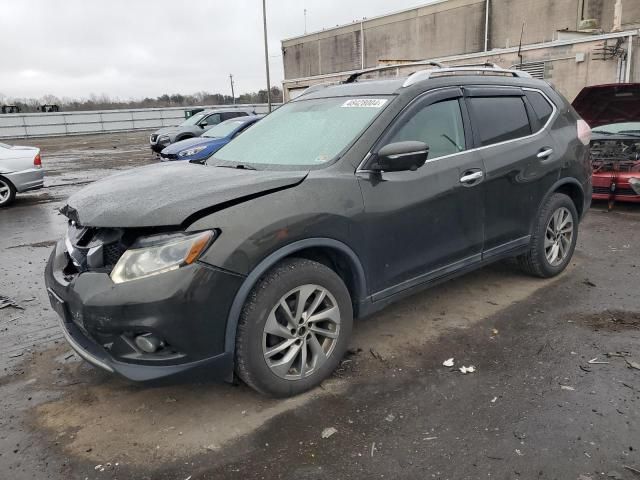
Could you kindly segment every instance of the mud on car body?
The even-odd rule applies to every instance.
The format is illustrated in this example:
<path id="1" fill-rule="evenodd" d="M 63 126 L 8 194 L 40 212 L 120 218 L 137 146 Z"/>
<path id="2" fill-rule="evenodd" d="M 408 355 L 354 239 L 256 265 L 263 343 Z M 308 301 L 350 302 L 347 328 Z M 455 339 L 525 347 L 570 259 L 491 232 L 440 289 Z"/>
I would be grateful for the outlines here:
<path id="1" fill-rule="evenodd" d="M 70 198 L 64 210 L 70 230 L 52 252 L 45 274 L 49 294 L 68 341 L 87 361 L 135 380 L 151 379 L 201 367 L 217 378 L 230 379 L 234 373 L 257 391 L 276 396 L 294 395 L 317 385 L 334 370 L 346 350 L 354 318 L 363 317 L 423 288 L 503 258 L 516 257 L 525 271 L 543 278 L 559 274 L 569 262 L 576 244 L 579 220 L 588 207 L 591 194 L 587 128 L 567 102 L 545 82 L 534 80 L 521 72 L 487 69 L 480 75 L 450 75 L 443 69 L 438 76 L 418 72 L 406 79 L 366 81 L 314 88 L 270 114 L 202 164 L 179 162 L 144 167 L 96 182 Z"/>

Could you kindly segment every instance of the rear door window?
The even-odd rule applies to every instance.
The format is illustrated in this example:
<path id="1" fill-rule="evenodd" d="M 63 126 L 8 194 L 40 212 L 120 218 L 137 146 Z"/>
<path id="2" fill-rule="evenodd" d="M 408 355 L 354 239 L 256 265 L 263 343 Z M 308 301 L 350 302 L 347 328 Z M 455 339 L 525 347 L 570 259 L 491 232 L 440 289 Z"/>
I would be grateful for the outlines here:
<path id="1" fill-rule="evenodd" d="M 547 122 L 553 113 L 553 107 L 545 97 L 539 92 L 535 91 L 527 90 L 525 94 L 530 104 L 543 127 Z"/>
<path id="2" fill-rule="evenodd" d="M 524 102 L 520 96 L 498 96 L 494 97 L 473 97 L 467 98 L 475 119 L 474 129 L 477 130 L 481 145 L 485 146 L 530 135 L 532 131 Z"/>

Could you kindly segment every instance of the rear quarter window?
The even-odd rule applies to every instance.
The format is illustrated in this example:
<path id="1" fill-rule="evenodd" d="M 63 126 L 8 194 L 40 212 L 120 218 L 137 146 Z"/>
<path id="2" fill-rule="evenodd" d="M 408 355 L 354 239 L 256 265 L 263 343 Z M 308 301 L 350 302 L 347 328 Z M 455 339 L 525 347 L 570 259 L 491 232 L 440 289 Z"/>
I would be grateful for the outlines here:
<path id="1" fill-rule="evenodd" d="M 549 101 L 539 92 L 526 90 L 525 94 L 530 104 L 539 120 L 541 125 L 545 125 L 553 113 L 553 108 Z"/>
<path id="2" fill-rule="evenodd" d="M 520 96 L 498 96 L 494 97 L 472 97 L 468 99 L 474 116 L 474 127 L 478 132 L 482 146 L 489 145 L 530 135 L 532 131 L 524 102 Z"/>

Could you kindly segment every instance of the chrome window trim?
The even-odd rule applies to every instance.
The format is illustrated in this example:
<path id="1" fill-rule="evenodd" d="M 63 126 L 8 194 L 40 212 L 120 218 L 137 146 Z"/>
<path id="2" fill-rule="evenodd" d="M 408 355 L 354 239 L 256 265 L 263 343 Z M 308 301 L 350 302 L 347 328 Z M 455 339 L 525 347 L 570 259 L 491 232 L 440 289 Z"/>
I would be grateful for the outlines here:
<path id="1" fill-rule="evenodd" d="M 507 144 L 517 141 L 526 140 L 537 136 L 544 132 L 556 118 L 558 112 L 558 108 L 554 102 L 550 99 L 546 93 L 539 89 L 528 87 L 518 87 L 525 91 L 533 91 L 541 94 L 552 107 L 553 111 L 545 125 L 535 132 L 526 136 L 512 139 L 492 144 L 465 150 L 451 154 L 427 160 L 425 164 L 471 152 L 484 150 L 490 148 Z M 362 165 L 366 163 L 373 154 L 370 150 L 358 166 L 355 173 L 378 173 L 379 171 L 373 170 L 361 169 Z M 406 106 L 404 110 L 411 106 L 411 104 L 420 97 L 416 97 L 413 101 Z M 441 89 L 441 88 L 427 91 L 426 93 L 430 93 Z M 446 89 L 451 87 L 442 87 Z"/>

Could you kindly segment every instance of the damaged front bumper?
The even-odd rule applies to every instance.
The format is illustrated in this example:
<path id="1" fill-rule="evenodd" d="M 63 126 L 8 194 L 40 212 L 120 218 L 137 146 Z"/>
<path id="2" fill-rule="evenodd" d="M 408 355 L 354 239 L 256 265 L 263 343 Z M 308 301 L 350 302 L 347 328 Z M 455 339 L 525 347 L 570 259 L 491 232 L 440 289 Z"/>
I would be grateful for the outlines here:
<path id="1" fill-rule="evenodd" d="M 136 381 L 150 380 L 177 374 L 197 367 L 206 366 L 208 377 L 221 380 L 231 380 L 233 373 L 233 353 L 224 351 L 224 343 L 228 311 L 243 277 L 222 271 L 203 263 L 194 264 L 155 276 L 118 284 L 112 282 L 107 271 L 89 271 L 82 273 L 70 273 L 71 261 L 62 240 L 53 250 L 45 271 L 45 281 L 52 307 L 58 313 L 65 338 L 78 355 L 93 365 Z M 152 353 L 143 351 L 134 341 L 139 335 L 152 335 L 162 341 L 162 347 Z"/>

